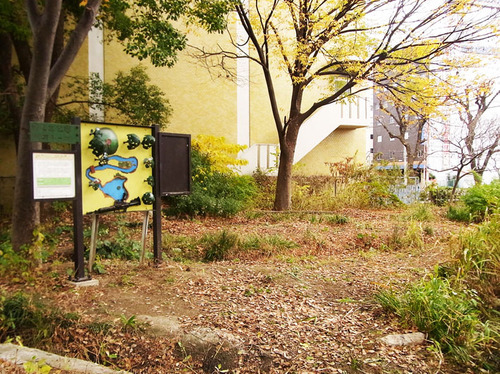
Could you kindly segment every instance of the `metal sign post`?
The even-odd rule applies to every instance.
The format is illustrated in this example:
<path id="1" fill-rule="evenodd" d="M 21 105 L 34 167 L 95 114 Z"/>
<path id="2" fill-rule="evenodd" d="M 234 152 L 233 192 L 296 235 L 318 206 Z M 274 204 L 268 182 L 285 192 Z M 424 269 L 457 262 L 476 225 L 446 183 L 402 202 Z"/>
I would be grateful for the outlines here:
<path id="1" fill-rule="evenodd" d="M 83 240 L 83 211 L 82 188 L 82 180 L 81 175 L 82 171 L 80 139 L 78 142 L 73 144 L 76 155 L 75 165 L 76 181 L 76 194 L 75 199 L 73 202 L 73 212 L 74 234 L 74 252 L 75 272 L 73 281 L 78 282 L 85 281 L 90 279 L 90 275 L 86 276 L 85 273 L 84 245 Z M 79 127 L 80 125 L 80 118 L 74 118 L 72 122 Z"/>
<path id="2" fill-rule="evenodd" d="M 162 256 L 161 252 L 162 246 L 162 240 L 161 229 L 162 231 L 161 216 L 162 212 L 161 211 L 162 203 L 161 198 L 160 179 L 161 179 L 159 163 L 160 163 L 160 153 L 159 132 L 159 126 L 155 125 L 153 128 L 153 135 L 157 141 L 156 141 L 153 149 L 155 162 L 153 168 L 153 173 L 155 182 L 153 189 L 155 198 L 153 212 L 153 243 L 154 259 L 157 264 L 161 262 Z"/>

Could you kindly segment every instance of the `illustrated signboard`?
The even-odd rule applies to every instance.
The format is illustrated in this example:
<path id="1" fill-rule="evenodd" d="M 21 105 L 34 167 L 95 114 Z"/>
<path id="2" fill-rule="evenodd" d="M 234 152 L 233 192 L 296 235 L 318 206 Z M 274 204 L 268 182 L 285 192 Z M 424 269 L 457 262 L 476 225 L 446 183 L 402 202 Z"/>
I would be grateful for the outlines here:
<path id="1" fill-rule="evenodd" d="M 33 197 L 35 200 L 54 199 L 71 199 L 75 198 L 75 153 L 70 153 L 48 152 L 32 152 L 33 178 Z"/>
<path id="2" fill-rule="evenodd" d="M 81 134 L 82 194 L 83 214 L 117 211 L 132 211 L 151 210 L 154 201 L 153 190 L 154 181 L 153 174 L 153 146 L 155 141 L 150 127 L 146 127 L 83 122 L 80 124 Z"/>

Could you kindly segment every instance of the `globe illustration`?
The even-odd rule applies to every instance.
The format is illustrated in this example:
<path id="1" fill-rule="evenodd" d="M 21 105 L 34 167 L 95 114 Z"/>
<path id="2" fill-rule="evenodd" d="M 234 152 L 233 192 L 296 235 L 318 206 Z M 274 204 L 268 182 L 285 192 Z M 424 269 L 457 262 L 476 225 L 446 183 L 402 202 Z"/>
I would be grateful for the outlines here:
<path id="1" fill-rule="evenodd" d="M 97 128 L 91 132 L 91 135 L 94 135 L 93 139 L 89 142 L 89 146 L 92 150 L 92 152 L 95 156 L 99 157 L 105 154 L 109 156 L 113 154 L 117 151 L 118 147 L 118 139 L 114 131 L 109 128 Z"/>

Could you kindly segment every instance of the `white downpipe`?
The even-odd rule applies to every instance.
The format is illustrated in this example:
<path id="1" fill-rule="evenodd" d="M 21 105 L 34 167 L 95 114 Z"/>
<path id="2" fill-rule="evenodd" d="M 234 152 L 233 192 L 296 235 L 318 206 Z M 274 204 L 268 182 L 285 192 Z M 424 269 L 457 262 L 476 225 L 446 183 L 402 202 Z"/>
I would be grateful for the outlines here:
<path id="1" fill-rule="evenodd" d="M 104 80 L 104 54 L 103 33 L 103 29 L 96 27 L 92 27 L 88 35 L 88 72 L 90 77 L 92 73 L 97 74 L 101 80 Z M 93 106 L 89 106 L 89 116 L 97 121 L 104 121 L 104 109 Z"/>

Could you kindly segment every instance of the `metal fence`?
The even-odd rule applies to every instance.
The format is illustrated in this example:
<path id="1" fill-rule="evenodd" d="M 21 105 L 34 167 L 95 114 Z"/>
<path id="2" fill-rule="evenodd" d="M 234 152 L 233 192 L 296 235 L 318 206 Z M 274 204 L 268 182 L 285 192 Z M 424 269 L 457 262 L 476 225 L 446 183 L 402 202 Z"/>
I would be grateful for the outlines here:
<path id="1" fill-rule="evenodd" d="M 419 180 L 417 177 L 410 177 L 391 187 L 391 192 L 393 192 L 402 202 L 406 204 L 410 204 L 419 200 L 421 191 Z"/>

